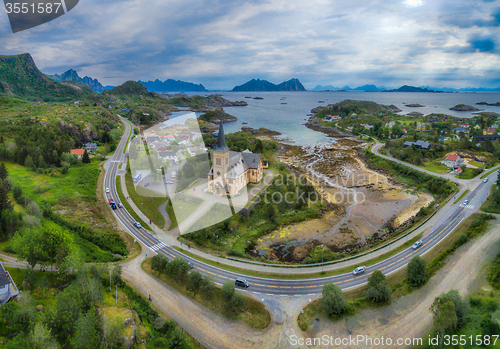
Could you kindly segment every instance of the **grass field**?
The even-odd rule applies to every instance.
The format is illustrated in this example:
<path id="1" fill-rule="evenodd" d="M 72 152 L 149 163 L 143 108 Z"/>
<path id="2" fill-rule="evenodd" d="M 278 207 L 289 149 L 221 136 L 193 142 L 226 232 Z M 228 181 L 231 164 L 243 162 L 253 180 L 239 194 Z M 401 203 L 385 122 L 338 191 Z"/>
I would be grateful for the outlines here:
<path id="1" fill-rule="evenodd" d="M 423 165 L 424 166 L 418 166 L 420 167 L 427 170 L 440 174 L 442 174 L 447 172 L 451 169 L 443 164 L 439 163 L 439 161 L 435 161 L 433 162 L 428 162 Z"/>
<path id="2" fill-rule="evenodd" d="M 139 195 L 136 191 L 131 174 L 127 173 L 125 176 L 125 180 L 128 194 L 138 208 L 156 225 L 161 229 L 164 227 L 165 223 L 164 217 L 158 209 L 158 205 L 159 206 L 164 203 L 168 199 L 165 197 L 147 197 Z"/>
<path id="3" fill-rule="evenodd" d="M 177 223 L 178 224 L 182 222 L 194 212 L 203 202 L 194 202 L 176 198 L 176 199 L 172 200 L 175 205 L 175 210 L 174 210 Z"/>
<path id="4" fill-rule="evenodd" d="M 117 190 L 120 200 L 124 207 L 134 219 L 140 223 L 144 229 L 151 231 L 151 229 L 136 213 L 132 208 L 126 199 L 122 191 L 120 178 L 118 175 L 116 178 L 116 186 Z"/>
<path id="5" fill-rule="evenodd" d="M 462 167 L 463 171 L 463 172 L 458 175 L 454 176 L 457 178 L 464 179 L 471 179 L 476 177 L 480 172 L 476 169 L 464 167 Z"/>
<path id="6" fill-rule="evenodd" d="M 270 324 L 270 314 L 262 303 L 252 298 L 245 296 L 246 301 L 243 310 L 235 316 L 231 314 L 228 314 L 224 307 L 224 301 L 221 294 L 221 288 L 216 287 L 214 295 L 211 300 L 205 300 L 199 293 L 194 296 L 191 292 L 186 289 L 185 285 L 180 285 L 175 281 L 162 273 L 159 277 L 157 273 L 152 271 L 151 266 L 151 259 L 149 258 L 144 261 L 142 265 L 143 270 L 174 288 L 185 296 L 189 297 L 215 313 L 221 314 L 232 319 L 241 321 L 256 329 L 264 329 Z"/>
<path id="7" fill-rule="evenodd" d="M 490 194 L 485 201 L 481 207 L 481 210 L 484 212 L 500 214 L 500 206 L 495 205 L 493 201 L 493 196 L 495 192 L 500 190 L 495 186 L 497 185 L 493 185 L 490 190 Z"/>

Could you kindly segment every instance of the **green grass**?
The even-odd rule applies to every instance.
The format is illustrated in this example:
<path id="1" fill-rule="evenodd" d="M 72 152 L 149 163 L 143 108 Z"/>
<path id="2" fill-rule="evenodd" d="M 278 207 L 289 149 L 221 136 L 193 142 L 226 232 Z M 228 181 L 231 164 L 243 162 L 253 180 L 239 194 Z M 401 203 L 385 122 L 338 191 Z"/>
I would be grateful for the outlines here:
<path id="1" fill-rule="evenodd" d="M 135 220 L 141 224 L 144 229 L 151 231 L 151 229 L 136 213 L 132 208 L 126 199 L 122 191 L 121 186 L 120 176 L 117 176 L 115 180 L 116 180 L 116 186 L 117 190 L 120 200 L 124 207 Z"/>
<path id="2" fill-rule="evenodd" d="M 132 127 L 131 130 L 127 138 L 127 141 L 123 150 L 123 153 L 126 153 L 127 149 L 127 147 L 129 143 L 132 133 Z"/>
<path id="3" fill-rule="evenodd" d="M 476 161 L 470 161 L 467 163 L 473 166 L 475 166 L 479 168 L 484 168 L 485 163 L 484 165 L 484 163 L 480 163 Z"/>
<path id="4" fill-rule="evenodd" d="M 480 178 L 483 179 L 487 177 L 499 169 L 493 169 L 489 171 L 481 176 Z"/>
<path id="5" fill-rule="evenodd" d="M 440 174 L 442 174 L 447 172 L 451 169 L 450 168 L 436 161 L 437 162 L 428 162 L 423 166 L 418 166 L 420 167 L 427 170 Z"/>
<path id="6" fill-rule="evenodd" d="M 23 166 L 14 163 L 4 162 L 7 168 L 10 177 L 14 180 L 16 184 L 20 185 L 29 197 L 38 203 L 46 202 L 50 206 L 57 204 L 60 200 L 90 198 L 95 199 L 95 192 L 99 173 L 98 162 L 94 161 L 88 164 L 69 168 L 68 174 L 64 175 L 58 173 L 54 175 L 46 174 L 41 174 L 30 170 Z"/>
<path id="7" fill-rule="evenodd" d="M 460 197 L 454 201 L 454 205 L 455 204 L 461 201 L 465 195 L 469 192 L 469 189 L 468 189 L 463 192 L 465 193 L 462 193 Z"/>
<path id="8" fill-rule="evenodd" d="M 192 214 L 203 202 L 194 202 L 181 199 L 176 199 L 175 198 L 174 203 L 176 207 L 175 214 L 177 224 L 181 223 L 182 222 Z"/>
<path id="9" fill-rule="evenodd" d="M 165 197 L 150 197 L 142 196 L 138 194 L 134 185 L 133 180 L 131 174 L 127 173 L 125 176 L 125 180 L 128 194 L 137 207 L 157 226 L 162 229 L 165 224 L 165 220 L 158 208 L 163 203 L 168 199 Z"/>
<path id="10" fill-rule="evenodd" d="M 454 176 L 457 178 L 464 179 L 470 179 L 474 178 L 481 173 L 478 169 L 475 169 L 466 167 L 462 167 L 463 171 L 463 172 L 458 175 Z"/>
<path id="11" fill-rule="evenodd" d="M 174 246 L 175 249 L 184 254 L 190 257 L 205 263 L 222 269 L 240 274 L 259 277 L 263 277 L 277 279 L 305 279 L 325 277 L 343 274 L 351 271 L 357 267 L 362 265 L 367 266 L 371 266 L 392 256 L 410 247 L 415 242 L 420 239 L 421 235 L 420 234 L 397 248 L 391 251 L 370 260 L 348 267 L 325 272 L 296 274 L 283 274 L 259 272 L 248 269 L 243 269 L 216 262 L 199 256 L 178 247 Z M 224 258 L 219 255 L 219 259 Z"/>
<path id="12" fill-rule="evenodd" d="M 232 319 L 241 321 L 256 329 L 264 329 L 269 325 L 271 318 L 269 313 L 264 305 L 260 302 L 252 298 L 245 295 L 246 302 L 242 311 L 236 315 L 230 314 L 225 310 L 224 301 L 221 294 L 221 288 L 217 287 L 215 289 L 214 296 L 209 300 L 204 299 L 199 293 L 193 296 L 192 292 L 188 291 L 184 284 L 180 285 L 165 274 L 158 275 L 158 273 L 152 271 L 151 266 L 151 259 L 149 258 L 142 263 L 142 270 L 168 284 L 169 286 L 174 288 L 185 296 L 189 297 L 215 313 L 221 314 Z"/>
<path id="13" fill-rule="evenodd" d="M 495 185 L 493 185 L 490 190 L 490 194 L 485 201 L 481 207 L 481 210 L 484 212 L 500 214 L 500 206 L 495 204 L 493 199 L 494 195 L 499 195 L 498 191 L 500 191 L 500 189 Z"/>

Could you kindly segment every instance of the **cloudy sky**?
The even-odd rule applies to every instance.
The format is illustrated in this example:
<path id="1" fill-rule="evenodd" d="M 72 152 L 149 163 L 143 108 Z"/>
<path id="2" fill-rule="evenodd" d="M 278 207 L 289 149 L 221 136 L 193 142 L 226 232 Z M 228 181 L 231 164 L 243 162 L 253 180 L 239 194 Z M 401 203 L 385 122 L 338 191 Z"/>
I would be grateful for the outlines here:
<path id="1" fill-rule="evenodd" d="M 15 34 L 11 32 L 6 11 L 0 11 L 0 54 L 31 53 L 40 69 L 47 74 L 61 73 L 70 68 L 77 70 L 81 76 L 87 75 L 97 79 L 105 85 L 116 85 L 128 80 L 178 79 L 200 83 L 210 89 L 227 89 L 253 78 L 267 79 L 276 83 L 296 77 L 309 89 L 317 85 L 350 86 L 369 84 L 397 87 L 403 84 L 456 87 L 500 87 L 500 2 L 483 0 L 382 0 L 378 1 L 288 0 L 206 0 L 80 0 L 79 4 L 65 15 L 47 24 Z"/>

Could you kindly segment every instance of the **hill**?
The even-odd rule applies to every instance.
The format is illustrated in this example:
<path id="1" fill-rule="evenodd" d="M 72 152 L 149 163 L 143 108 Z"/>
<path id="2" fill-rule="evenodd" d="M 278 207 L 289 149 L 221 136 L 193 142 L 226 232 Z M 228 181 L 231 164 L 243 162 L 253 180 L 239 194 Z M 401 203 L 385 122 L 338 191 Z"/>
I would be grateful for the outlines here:
<path id="1" fill-rule="evenodd" d="M 24 54 L 8 56 L 0 55 L 0 95 L 4 95 L 14 97 L 31 100 L 56 101 L 72 100 L 82 98 L 89 94 L 89 91 L 77 86 L 70 84 L 64 84 L 54 81 L 46 76 L 39 70 L 30 54 L 26 53 Z"/>
<path id="2" fill-rule="evenodd" d="M 403 85 L 403 86 L 397 89 L 385 91 L 388 92 L 440 92 L 438 91 L 430 90 L 426 88 L 417 87 L 405 85 Z"/>
<path id="3" fill-rule="evenodd" d="M 242 85 L 234 87 L 232 91 L 236 92 L 240 92 L 259 91 L 305 91 L 305 89 L 298 79 L 294 78 L 277 85 L 270 82 L 266 80 L 254 79 L 251 80 Z"/>
<path id="4" fill-rule="evenodd" d="M 139 96 L 158 97 L 154 92 L 149 92 L 147 88 L 143 85 L 137 82 L 133 81 L 128 81 L 123 84 L 119 86 L 113 88 L 109 90 L 104 91 L 103 94 L 115 95 L 122 96 Z"/>
<path id="5" fill-rule="evenodd" d="M 207 91 L 202 84 L 194 84 L 194 83 L 177 80 L 168 79 L 163 82 L 157 79 L 154 81 L 147 81 L 149 82 L 137 81 L 146 87 L 149 91 L 158 92 L 202 92 Z"/>
<path id="6" fill-rule="evenodd" d="M 92 79 L 91 77 L 86 76 L 82 79 L 75 70 L 71 69 L 60 75 L 56 74 L 52 75 L 46 75 L 50 78 L 55 81 L 73 81 L 81 83 L 86 85 L 92 88 L 93 92 L 103 92 L 105 89 L 103 85 L 96 79 Z"/>

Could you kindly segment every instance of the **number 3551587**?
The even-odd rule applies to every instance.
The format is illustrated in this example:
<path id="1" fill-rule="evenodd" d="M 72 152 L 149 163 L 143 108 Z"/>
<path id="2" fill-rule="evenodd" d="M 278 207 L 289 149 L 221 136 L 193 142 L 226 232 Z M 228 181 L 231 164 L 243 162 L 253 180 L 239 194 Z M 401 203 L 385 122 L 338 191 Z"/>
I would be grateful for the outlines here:
<path id="1" fill-rule="evenodd" d="M 21 14 L 19 13 L 26 14 L 30 13 L 33 14 L 42 14 L 46 13 L 49 14 L 54 13 L 58 13 L 59 10 L 64 11 L 61 3 L 53 3 L 47 2 L 49 3 L 36 3 L 38 4 L 30 3 L 5 3 L 7 13 L 10 14 L 12 13 L 17 14 Z"/>

